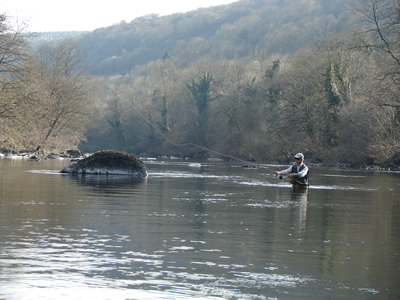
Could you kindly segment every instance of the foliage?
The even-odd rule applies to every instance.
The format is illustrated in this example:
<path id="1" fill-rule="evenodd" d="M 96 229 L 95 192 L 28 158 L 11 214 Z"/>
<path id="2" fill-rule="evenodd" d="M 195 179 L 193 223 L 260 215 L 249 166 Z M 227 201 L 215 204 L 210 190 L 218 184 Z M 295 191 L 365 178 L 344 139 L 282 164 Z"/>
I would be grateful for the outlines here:
<path id="1" fill-rule="evenodd" d="M 247 61 L 237 58 L 213 59 L 210 52 L 194 61 L 187 65 L 168 51 L 168 56 L 139 68 L 120 78 L 117 89 L 127 91 L 119 99 L 125 108 L 121 115 L 128 148 L 149 155 L 165 154 L 194 157 L 222 154 L 227 157 L 263 160 L 285 159 L 295 152 L 305 152 L 308 157 L 317 160 L 359 164 L 364 162 L 380 163 L 394 155 L 395 144 L 398 139 L 398 112 L 395 108 L 385 107 L 379 102 L 383 94 L 396 93 L 395 87 L 386 85 L 381 76 L 386 69 L 382 63 L 382 55 L 365 46 L 369 35 L 347 32 L 334 34 L 325 32 L 324 36 L 306 49 L 296 51 L 292 54 L 283 51 L 278 55 L 262 52 L 245 52 L 253 58 Z M 247 38 L 251 31 L 244 30 L 242 25 L 241 38 Z M 93 136 L 91 140 L 100 140 L 101 136 Z M 315 11 L 311 4 L 307 12 Z M 320 5 L 329 5 L 321 0 Z M 341 11 L 336 11 L 337 16 L 341 15 Z M 337 6 L 331 6 L 332 12 Z"/>
<path id="2" fill-rule="evenodd" d="M 61 146 L 74 145 L 88 137 L 80 146 L 82 150 L 92 152 L 103 149 L 123 150 L 144 155 L 171 155 L 183 157 L 202 158 L 209 156 L 260 161 L 287 161 L 295 152 L 304 152 L 309 159 L 331 163 L 366 164 L 385 163 L 398 156 L 400 131 L 399 87 L 398 2 L 389 0 L 353 0 L 355 15 L 349 15 L 345 1 L 285 0 L 243 0 L 230 5 L 164 17 L 152 15 L 92 32 L 78 40 L 92 64 L 91 73 L 105 75 L 89 80 L 83 71 L 83 55 L 72 41 L 37 49 L 34 57 L 21 64 L 16 80 L 3 82 L 14 87 L 1 96 L 10 109 L 1 113 L 2 133 L 8 144 L 12 138 L 20 144 Z M 354 22 L 351 28 L 344 27 Z"/>
<path id="3" fill-rule="evenodd" d="M 217 60 L 221 58 L 249 60 L 259 52 L 263 51 L 270 54 L 292 54 L 307 47 L 318 38 L 325 38 L 330 33 L 344 31 L 352 20 L 346 6 L 356 0 L 336 0 L 334 5 L 328 0 L 281 1 L 277 0 L 242 0 L 228 5 L 218 6 L 205 9 L 201 9 L 183 14 L 175 14 L 168 16 L 149 15 L 135 19 L 128 23 L 122 22 L 111 27 L 101 28 L 78 37 L 77 42 L 87 55 L 91 74 L 97 75 L 128 74 L 136 65 L 149 63 L 162 57 L 166 51 L 173 57 L 179 58 L 180 62 L 187 66 L 204 56 Z"/>
<path id="4" fill-rule="evenodd" d="M 1 44 L 0 51 L 0 86 L 1 90 L 0 103 L 0 121 L 2 125 L 0 132 L 0 142 L 3 149 L 13 148 L 20 149 L 36 149 L 43 148 L 63 150 L 76 146 L 84 139 L 85 121 L 88 112 L 89 86 L 88 78 L 84 76 L 83 61 L 83 53 L 77 49 L 75 44 L 67 39 L 59 44 L 44 46 L 35 53 L 31 53 L 23 29 L 13 29 L 8 25 L 6 16 L 2 16 L 0 20 L 0 40 Z"/>

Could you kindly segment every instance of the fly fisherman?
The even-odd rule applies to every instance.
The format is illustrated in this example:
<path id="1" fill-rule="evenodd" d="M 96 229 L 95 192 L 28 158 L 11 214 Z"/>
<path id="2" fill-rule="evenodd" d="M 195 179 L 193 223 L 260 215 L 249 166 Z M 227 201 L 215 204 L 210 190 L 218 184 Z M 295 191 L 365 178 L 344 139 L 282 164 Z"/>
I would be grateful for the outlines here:
<path id="1" fill-rule="evenodd" d="M 294 156 L 295 160 L 295 164 L 294 164 L 287 169 L 285 170 L 279 171 L 275 171 L 275 175 L 287 175 L 291 180 L 291 184 L 296 184 L 306 186 L 304 185 L 308 185 L 308 174 L 309 170 L 308 168 L 304 163 L 304 156 L 302 153 L 298 153 Z"/>

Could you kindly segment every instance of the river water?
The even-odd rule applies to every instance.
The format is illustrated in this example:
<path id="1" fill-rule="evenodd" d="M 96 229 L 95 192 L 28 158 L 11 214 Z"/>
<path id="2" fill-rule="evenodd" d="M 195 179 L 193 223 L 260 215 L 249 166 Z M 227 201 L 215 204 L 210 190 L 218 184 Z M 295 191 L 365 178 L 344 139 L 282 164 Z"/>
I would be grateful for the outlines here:
<path id="1" fill-rule="evenodd" d="M 0 299 L 300 299 L 400 299 L 400 173 L 386 172 L 311 168 L 310 189 L 303 191 L 293 190 L 285 178 L 281 180 L 272 175 L 272 170 L 281 169 L 285 166 L 262 165 L 258 168 L 244 168 L 238 163 L 215 162 L 209 161 L 198 164 L 180 160 L 160 161 L 145 161 L 149 171 L 148 179 L 137 179 L 126 176 L 74 176 L 57 173 L 70 161 L 50 160 L 41 162 L 10 159 L 0 159 Z"/>

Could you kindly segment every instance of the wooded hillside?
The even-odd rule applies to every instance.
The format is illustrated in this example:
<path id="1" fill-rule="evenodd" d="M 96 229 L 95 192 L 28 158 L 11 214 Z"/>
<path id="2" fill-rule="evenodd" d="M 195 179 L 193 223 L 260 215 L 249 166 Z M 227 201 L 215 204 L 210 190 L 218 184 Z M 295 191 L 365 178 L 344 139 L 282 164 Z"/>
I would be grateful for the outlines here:
<path id="1" fill-rule="evenodd" d="M 13 84 L 26 81 L 23 92 L 2 94 L 2 102 L 10 104 L 1 111 L 3 145 L 12 143 L 16 147 L 42 147 L 63 149 L 74 146 L 90 152 L 102 149 L 124 150 L 141 155 L 170 155 L 194 158 L 213 156 L 262 161 L 287 161 L 295 152 L 304 152 L 307 159 L 329 163 L 399 165 L 400 89 L 399 2 L 390 0 L 355 0 L 351 1 L 305 0 L 242 0 L 233 4 L 164 17 L 147 16 L 106 28 L 102 28 L 61 43 L 42 44 L 21 67 Z M 2 88 L 10 87 L 10 81 L 3 75 Z M 38 82 L 43 88 L 33 90 Z M 26 134 L 29 125 L 35 129 Z M 38 113 L 28 109 L 33 105 Z"/>
<path id="2" fill-rule="evenodd" d="M 79 46 L 83 49 L 87 56 L 91 74 L 99 75 L 125 74 L 130 72 L 135 66 L 145 64 L 163 57 L 166 52 L 172 57 L 178 59 L 182 65 L 186 66 L 200 58 L 205 56 L 211 59 L 240 59 L 251 61 L 256 55 L 263 54 L 271 55 L 276 54 L 282 55 L 291 54 L 308 47 L 316 40 L 326 38 L 328 34 L 346 31 L 354 20 L 348 9 L 352 1 L 344 0 L 333 1 L 327 0 L 316 1 L 312 0 L 242 0 L 232 4 L 196 10 L 188 13 L 161 17 L 154 15 L 150 15 L 138 18 L 129 23 L 123 22 L 117 25 L 105 28 L 101 28 L 82 36 L 78 41 Z"/>

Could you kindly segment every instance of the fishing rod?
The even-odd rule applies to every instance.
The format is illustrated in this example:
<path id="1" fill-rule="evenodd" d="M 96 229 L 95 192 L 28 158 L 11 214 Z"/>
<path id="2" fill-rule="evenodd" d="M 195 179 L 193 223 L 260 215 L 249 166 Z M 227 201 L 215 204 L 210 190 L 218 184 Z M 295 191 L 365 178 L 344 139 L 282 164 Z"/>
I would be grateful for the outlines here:
<path id="1" fill-rule="evenodd" d="M 307 183 L 304 183 L 296 179 L 296 177 L 293 177 L 289 179 L 296 181 L 295 182 L 295 184 L 302 185 L 300 186 L 305 186 L 309 187 L 310 185 L 310 181 L 309 170 L 306 176 L 307 176 Z M 286 175 L 284 176 L 280 174 L 279 177 L 279 179 L 290 178 Z"/>
<path id="2" fill-rule="evenodd" d="M 183 144 L 176 143 L 169 138 L 156 126 L 138 110 L 135 108 L 133 108 L 147 123 L 163 137 L 166 141 L 175 146 L 178 147 L 192 146 L 208 152 L 212 153 L 238 161 L 242 162 L 244 164 L 251 165 L 254 167 L 256 167 L 261 168 L 260 164 L 255 164 L 235 156 L 220 152 L 194 143 L 188 142 L 190 143 L 181 143 Z M 261 167 L 270 170 L 271 172 L 275 172 L 275 171 L 265 166 Z"/>
<path id="3" fill-rule="evenodd" d="M 267 166 L 259 164 L 255 164 L 235 156 L 224 153 L 210 149 L 208 148 L 191 142 L 182 144 L 176 143 L 169 138 L 156 126 L 138 110 L 135 107 L 134 110 L 154 129 L 168 142 L 173 145 L 177 147 L 193 146 L 202 150 L 222 156 L 227 157 L 234 160 L 239 161 L 248 166 L 252 166 L 254 168 L 263 168 L 268 170 L 275 174 L 277 176 L 276 171 Z M 279 175 L 279 179 L 282 179 L 288 177 L 286 176 Z M 295 179 L 299 184 L 303 183 L 299 182 Z"/>
<path id="4" fill-rule="evenodd" d="M 247 164 L 247 166 L 250 165 L 254 167 L 252 168 L 263 168 L 268 170 L 275 174 L 277 176 L 276 171 L 277 170 L 272 170 L 271 168 L 266 166 L 262 166 L 259 164 L 255 164 L 235 156 L 224 153 L 210 149 L 206 147 L 192 143 L 186 143 L 180 144 L 176 143 L 171 140 L 157 127 L 149 120 L 138 111 L 136 110 L 146 122 L 148 122 L 150 126 L 152 126 L 160 135 L 164 137 L 166 141 L 173 145 L 177 147 L 191 146 L 196 147 L 205 151 L 236 160 Z M 309 183 L 305 184 L 302 183 L 296 179 L 294 179 L 297 183 L 301 185 L 305 185 L 309 186 Z M 279 178 L 280 179 L 287 178 L 287 176 L 282 176 L 280 173 Z"/>
<path id="5" fill-rule="evenodd" d="M 208 148 L 191 142 L 182 144 L 176 143 L 170 139 L 157 127 L 147 118 L 140 112 L 135 108 L 134 109 L 139 115 L 169 143 L 177 147 L 179 147 L 192 146 L 203 150 L 212 153 L 239 161 L 248 165 L 251 165 L 256 168 L 263 168 L 268 170 L 275 174 L 277 176 L 276 171 L 277 170 L 272 170 L 271 168 L 266 166 L 262 166 L 259 164 L 255 164 L 235 156 L 224 153 L 210 149 Z M 309 186 L 309 183 L 305 184 L 302 183 L 295 179 L 294 179 L 298 184 L 303 185 Z M 287 178 L 287 176 L 282 176 L 280 173 L 279 178 L 280 179 Z"/>

